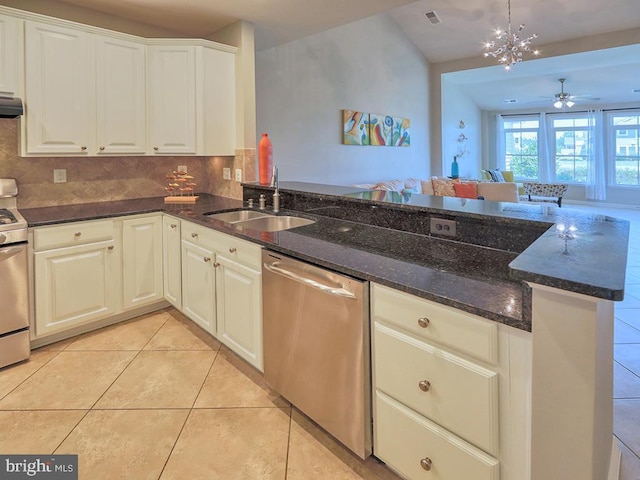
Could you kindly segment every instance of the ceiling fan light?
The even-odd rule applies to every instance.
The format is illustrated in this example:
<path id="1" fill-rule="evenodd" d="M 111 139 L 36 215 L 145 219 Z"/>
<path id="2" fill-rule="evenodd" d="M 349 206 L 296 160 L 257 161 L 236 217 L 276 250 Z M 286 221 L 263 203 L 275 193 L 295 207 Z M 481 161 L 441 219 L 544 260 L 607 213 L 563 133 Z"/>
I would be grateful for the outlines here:
<path id="1" fill-rule="evenodd" d="M 575 102 L 574 102 L 570 100 L 569 99 L 566 103 L 566 106 L 570 108 L 575 105 Z"/>
<path id="2" fill-rule="evenodd" d="M 562 108 L 563 104 L 563 102 L 559 100 L 555 101 L 557 102 L 554 102 L 553 106 L 558 109 Z"/>

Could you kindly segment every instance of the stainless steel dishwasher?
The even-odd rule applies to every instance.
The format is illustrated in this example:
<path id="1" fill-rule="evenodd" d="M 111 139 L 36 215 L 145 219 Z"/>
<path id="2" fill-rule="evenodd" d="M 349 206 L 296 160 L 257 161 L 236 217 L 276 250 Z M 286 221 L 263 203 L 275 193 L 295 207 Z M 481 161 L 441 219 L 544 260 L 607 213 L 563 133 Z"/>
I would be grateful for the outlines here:
<path id="1" fill-rule="evenodd" d="M 368 282 L 347 277 L 268 250 L 263 250 L 263 263 L 264 376 L 270 386 L 361 458 L 371 455 L 371 394 Z"/>

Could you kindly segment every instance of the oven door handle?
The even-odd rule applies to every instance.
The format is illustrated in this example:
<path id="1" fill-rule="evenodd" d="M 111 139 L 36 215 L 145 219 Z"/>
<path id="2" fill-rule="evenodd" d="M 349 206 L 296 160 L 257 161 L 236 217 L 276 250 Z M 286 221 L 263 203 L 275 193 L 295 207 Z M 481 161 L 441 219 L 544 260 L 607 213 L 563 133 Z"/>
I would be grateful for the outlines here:
<path id="1" fill-rule="evenodd" d="M 5 260 L 11 257 L 16 254 L 20 253 L 25 248 L 24 244 L 19 246 L 12 247 L 0 249 L 0 261 Z"/>
<path id="2" fill-rule="evenodd" d="M 328 294 L 345 298 L 354 299 L 358 298 L 353 293 L 345 289 L 329 286 L 285 269 L 277 266 L 278 261 L 270 264 L 264 262 L 264 267 L 268 270 L 276 274 L 278 274 L 288 278 L 299 282 Z"/>

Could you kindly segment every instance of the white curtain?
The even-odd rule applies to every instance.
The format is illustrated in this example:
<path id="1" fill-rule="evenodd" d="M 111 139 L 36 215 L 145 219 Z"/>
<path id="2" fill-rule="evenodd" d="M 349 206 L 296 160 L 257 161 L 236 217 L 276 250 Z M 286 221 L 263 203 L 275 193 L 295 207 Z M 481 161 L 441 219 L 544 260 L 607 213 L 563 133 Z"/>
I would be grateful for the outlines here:
<path id="1" fill-rule="evenodd" d="M 502 170 L 506 169 L 505 159 L 506 157 L 504 131 L 504 120 L 501 114 L 496 114 L 496 136 L 495 134 L 496 141 L 496 165 L 489 164 L 486 168 L 499 168 Z"/>
<path id="2" fill-rule="evenodd" d="M 554 178 L 555 167 L 554 154 L 552 147 L 555 143 L 555 139 L 550 143 L 548 133 L 549 129 L 547 124 L 548 122 L 546 113 L 540 113 L 538 138 L 539 174 L 539 181 L 543 183 L 550 183 Z"/>
<path id="3" fill-rule="evenodd" d="M 589 128 L 588 132 L 587 165 L 587 176 L 585 192 L 587 199 L 594 200 L 606 200 L 606 194 L 605 164 L 604 147 L 604 115 L 601 109 L 589 110 L 588 115 L 588 122 Z"/>

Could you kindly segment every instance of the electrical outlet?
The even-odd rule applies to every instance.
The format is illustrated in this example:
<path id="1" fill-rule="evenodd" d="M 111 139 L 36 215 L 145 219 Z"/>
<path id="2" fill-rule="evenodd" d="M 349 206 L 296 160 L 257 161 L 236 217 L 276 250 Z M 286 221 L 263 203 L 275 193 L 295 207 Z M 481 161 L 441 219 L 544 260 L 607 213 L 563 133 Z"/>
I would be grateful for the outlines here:
<path id="1" fill-rule="evenodd" d="M 185 165 L 178 165 L 177 167 L 177 171 L 181 173 L 187 173 L 187 166 Z"/>
<path id="2" fill-rule="evenodd" d="M 237 168 L 239 169 L 235 169 L 235 181 L 240 182 L 242 182 L 242 169 Z"/>
<path id="3" fill-rule="evenodd" d="M 456 222 L 453 220 L 449 220 L 431 217 L 430 220 L 430 233 L 438 235 L 454 237 L 456 236 Z"/>
<path id="4" fill-rule="evenodd" d="M 223 179 L 226 180 L 230 180 L 231 178 L 231 169 L 226 167 L 224 167 L 223 170 Z"/>
<path id="5" fill-rule="evenodd" d="M 56 183 L 66 183 L 67 181 L 67 173 L 66 169 L 54 169 L 53 172 L 53 182 Z"/>

